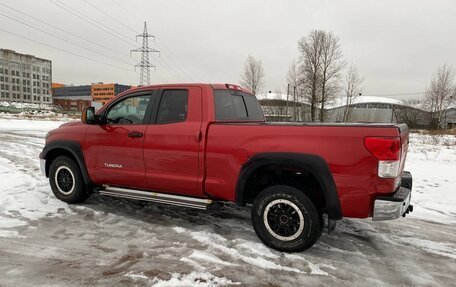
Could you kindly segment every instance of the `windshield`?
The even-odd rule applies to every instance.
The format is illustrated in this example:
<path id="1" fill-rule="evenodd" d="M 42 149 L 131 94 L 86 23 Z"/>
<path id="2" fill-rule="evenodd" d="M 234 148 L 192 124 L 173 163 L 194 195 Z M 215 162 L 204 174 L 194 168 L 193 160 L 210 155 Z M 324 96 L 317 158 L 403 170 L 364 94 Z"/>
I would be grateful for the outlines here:
<path id="1" fill-rule="evenodd" d="M 248 121 L 264 121 L 264 116 L 260 105 L 257 99 L 252 95 L 243 92 L 230 90 L 214 90 L 215 108 L 216 120 Z"/>

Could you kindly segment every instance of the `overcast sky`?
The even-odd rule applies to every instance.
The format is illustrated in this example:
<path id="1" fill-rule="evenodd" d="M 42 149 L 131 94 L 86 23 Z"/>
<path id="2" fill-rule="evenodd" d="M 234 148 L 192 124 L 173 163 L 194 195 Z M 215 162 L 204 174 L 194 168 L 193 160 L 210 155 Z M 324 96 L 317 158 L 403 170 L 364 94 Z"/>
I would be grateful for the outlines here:
<path id="1" fill-rule="evenodd" d="M 85 84 L 93 82 L 116 82 L 126 84 L 139 84 L 139 71 L 133 72 L 133 65 L 141 59 L 137 54 L 130 57 L 129 50 L 141 45 L 139 40 L 135 45 L 135 34 L 142 32 L 143 21 L 147 21 L 149 32 L 157 37 L 158 47 L 151 42 L 150 46 L 161 51 L 160 57 L 151 56 L 151 62 L 157 66 L 156 72 L 152 72 L 151 83 L 192 81 L 238 83 L 245 59 L 249 54 L 262 60 L 266 75 L 266 90 L 285 89 L 287 70 L 292 60 L 298 57 L 297 41 L 315 28 L 334 32 L 340 39 L 345 61 L 357 66 L 364 79 L 364 95 L 385 95 L 411 93 L 423 93 L 436 69 L 445 63 L 456 66 L 456 1 L 397 1 L 320 1 L 254 1 L 238 0 L 234 1 L 196 0 L 186 1 L 106 0 L 41 0 L 37 1 L 13 0 L 0 0 L 4 4 L 73 34 L 68 34 L 0 5 L 0 43 L 0 47 L 49 59 L 53 61 L 53 81 L 68 84 Z M 56 1 L 60 1 L 72 9 L 80 12 L 81 17 L 89 17 L 106 26 L 99 29 L 56 5 Z M 90 49 L 91 51 L 56 38 L 8 18 L 3 15 L 11 17 Z M 55 49 L 9 34 L 2 29 L 60 49 Z M 73 55 L 75 54 L 107 64 L 98 63 Z M 111 35 L 102 29 L 112 28 Z M 96 8 L 102 9 L 107 15 L 100 12 Z M 94 42 L 98 45 L 86 41 L 81 38 Z"/>

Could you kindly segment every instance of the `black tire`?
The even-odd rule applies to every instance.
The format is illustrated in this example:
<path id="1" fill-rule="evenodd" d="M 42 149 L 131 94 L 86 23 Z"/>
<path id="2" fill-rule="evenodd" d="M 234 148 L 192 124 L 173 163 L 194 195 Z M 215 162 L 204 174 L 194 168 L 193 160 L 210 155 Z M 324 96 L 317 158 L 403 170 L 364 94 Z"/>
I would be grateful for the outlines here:
<path id="1" fill-rule="evenodd" d="M 74 160 L 66 156 L 59 156 L 52 161 L 49 172 L 49 180 L 51 188 L 55 196 L 59 199 L 70 204 L 84 202 L 89 196 L 79 166 Z M 57 171 L 59 174 L 56 176 Z"/>
<path id="2" fill-rule="evenodd" d="M 293 187 L 285 185 L 274 185 L 265 189 L 256 197 L 252 207 L 251 216 L 253 226 L 258 237 L 262 240 L 265 245 L 277 250 L 287 252 L 299 252 L 307 249 L 314 245 L 321 235 L 323 230 L 324 223 L 322 216 L 317 210 L 312 201 L 301 191 Z"/>

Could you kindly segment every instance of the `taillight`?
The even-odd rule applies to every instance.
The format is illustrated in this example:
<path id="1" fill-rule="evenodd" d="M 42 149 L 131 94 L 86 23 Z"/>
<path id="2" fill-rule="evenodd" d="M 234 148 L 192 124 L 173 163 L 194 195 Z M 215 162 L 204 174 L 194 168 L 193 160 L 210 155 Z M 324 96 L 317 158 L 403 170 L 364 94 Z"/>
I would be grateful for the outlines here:
<path id="1" fill-rule="evenodd" d="M 365 146 L 367 150 L 379 160 L 378 167 L 378 176 L 382 178 L 396 178 L 400 173 L 401 142 L 400 137 L 366 137 L 364 141 Z"/>

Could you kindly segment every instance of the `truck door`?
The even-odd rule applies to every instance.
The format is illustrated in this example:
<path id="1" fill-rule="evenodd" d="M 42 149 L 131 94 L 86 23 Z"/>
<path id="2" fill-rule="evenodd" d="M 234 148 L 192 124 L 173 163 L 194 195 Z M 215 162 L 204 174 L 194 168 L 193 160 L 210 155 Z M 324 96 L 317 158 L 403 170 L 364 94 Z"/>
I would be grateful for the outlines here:
<path id="1" fill-rule="evenodd" d="M 143 150 L 144 135 L 148 125 L 153 104 L 155 98 L 152 91 L 148 91 L 125 96 L 110 104 L 106 109 L 104 114 L 107 118 L 107 124 L 101 125 L 91 125 L 87 130 L 85 144 L 85 159 L 91 179 L 97 184 L 102 184 L 140 188 L 147 188 L 145 177 L 145 172 Z"/>
<path id="2" fill-rule="evenodd" d="M 155 118 L 147 128 L 144 143 L 144 151 L 146 178 L 149 189 L 165 192 L 179 193 L 185 195 L 198 196 L 202 194 L 201 186 L 198 182 L 202 174 L 202 165 L 198 162 L 202 155 L 203 141 L 201 134 L 202 114 L 202 92 L 200 87 L 189 87 L 185 88 L 177 88 L 161 89 L 158 104 L 154 112 Z"/>

